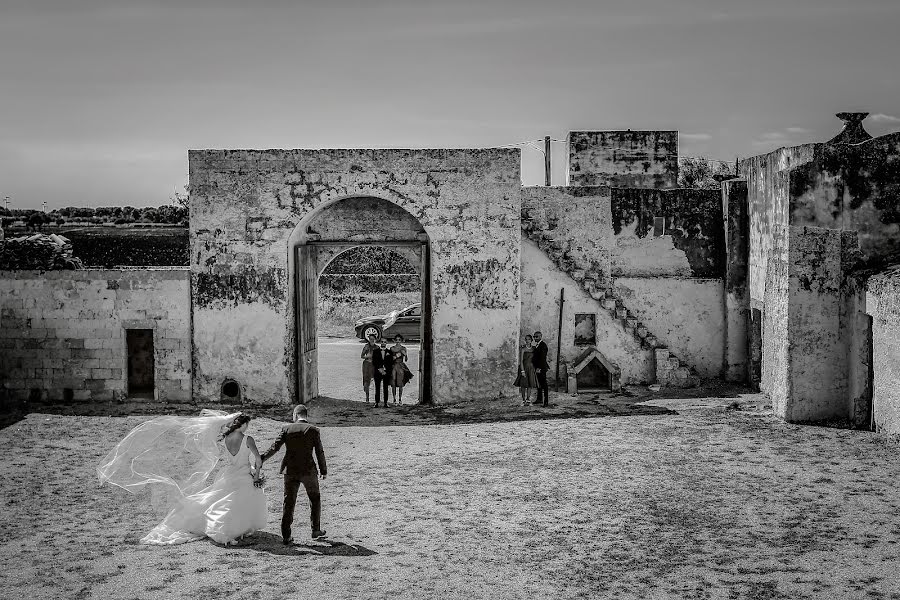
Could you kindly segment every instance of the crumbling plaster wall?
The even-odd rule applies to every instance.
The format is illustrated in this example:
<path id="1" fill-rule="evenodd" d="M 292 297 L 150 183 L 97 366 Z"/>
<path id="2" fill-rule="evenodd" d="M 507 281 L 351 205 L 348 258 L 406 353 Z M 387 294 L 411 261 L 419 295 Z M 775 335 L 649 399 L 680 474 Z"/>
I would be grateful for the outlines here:
<path id="1" fill-rule="evenodd" d="M 610 257 L 614 244 L 610 205 L 610 188 L 603 186 L 582 187 L 526 187 L 522 189 L 522 207 L 528 218 L 546 225 L 543 234 L 564 243 L 566 258 L 570 260 L 576 268 L 585 271 L 588 277 L 595 279 L 601 285 L 609 285 L 611 281 Z"/>
<path id="2" fill-rule="evenodd" d="M 131 269 L 59 271 L 0 271 L 0 382 L 8 386 L 13 400 L 63 401 L 65 388 L 72 390 L 72 401 L 111 401 L 125 398 L 127 391 L 127 370 L 126 329 L 152 329 L 154 333 L 155 400 L 185 403 L 191 400 L 189 271 L 185 268 L 142 268 Z"/>
<path id="3" fill-rule="evenodd" d="M 633 278 L 621 277 L 615 279 L 615 289 L 626 305 L 658 339 L 696 370 L 700 376 L 708 378 L 721 376 L 725 338 L 723 292 L 723 283 L 721 279 L 677 278 Z"/>
<path id="4" fill-rule="evenodd" d="M 637 276 L 722 277 L 725 259 L 725 243 L 721 192 L 717 190 L 683 189 L 665 190 L 643 189 L 611 189 L 612 223 L 615 243 L 611 258 L 613 276 L 633 277 Z M 660 236 L 654 236 L 654 217 L 665 218 L 665 233 Z"/>
<path id="5" fill-rule="evenodd" d="M 199 398 L 215 398 L 222 379 L 232 377 L 244 384 L 246 399 L 258 402 L 288 402 L 296 399 L 295 323 L 289 241 L 297 225 L 305 226 L 319 211 L 340 200 L 355 197 L 373 197 L 389 201 L 414 216 L 427 232 L 430 245 L 433 347 L 433 399 L 437 403 L 510 395 L 509 373 L 515 373 L 520 310 L 519 295 L 520 183 L 518 150 L 280 150 L 190 151 L 192 290 L 194 298 L 194 344 L 195 392 Z"/>
<path id="6" fill-rule="evenodd" d="M 740 165 L 741 176 L 747 183 L 750 226 L 749 231 L 750 240 L 749 253 L 749 285 L 751 300 L 754 308 L 760 308 L 766 294 L 766 275 L 769 271 L 768 260 L 776 244 L 776 238 L 779 228 L 789 225 L 789 178 L 785 171 L 811 161 L 819 144 L 809 144 L 788 148 L 782 148 L 764 155 L 756 156 L 742 161 Z"/>
<path id="7" fill-rule="evenodd" d="M 776 414 L 789 421 L 808 421 L 847 416 L 850 383 L 849 360 L 851 330 L 856 321 L 848 322 L 844 297 L 845 257 L 844 246 L 855 244 L 855 240 L 838 230 L 808 227 L 790 227 L 788 259 L 788 318 L 787 329 L 788 341 L 787 372 L 790 393 L 784 400 L 784 412 Z"/>
<path id="8" fill-rule="evenodd" d="M 874 420 L 878 431 L 891 434 L 900 434 L 900 271 L 895 267 L 869 279 L 866 288 L 866 307 L 873 320 L 873 394 Z"/>
<path id="9" fill-rule="evenodd" d="M 900 132 L 854 144 L 827 144 L 818 147 L 812 161 L 791 171 L 790 222 L 796 226 L 806 225 L 857 231 L 862 258 L 869 260 L 900 256 Z"/>
<path id="10" fill-rule="evenodd" d="M 560 290 L 564 289 L 565 298 L 562 325 L 561 361 L 570 363 L 583 351 L 584 347 L 575 345 L 575 313 L 596 314 L 597 340 L 595 346 L 621 370 L 621 381 L 622 385 L 652 383 L 655 379 L 655 361 L 651 351 L 641 347 L 640 342 L 605 310 L 566 273 L 559 270 L 541 249 L 532 240 L 522 236 L 522 307 L 520 344 L 526 334 L 541 331 L 549 348 L 548 361 L 551 366 L 551 380 L 555 373 L 559 319 L 559 306 Z M 560 367 L 560 385 L 565 386 L 565 369 Z"/>
<path id="11" fill-rule="evenodd" d="M 629 131 L 573 131 L 568 134 L 567 144 L 569 159 L 567 166 L 567 184 L 571 186 L 593 186 L 602 185 L 625 188 L 654 188 L 659 189 L 676 187 L 678 174 L 678 131 Z"/>

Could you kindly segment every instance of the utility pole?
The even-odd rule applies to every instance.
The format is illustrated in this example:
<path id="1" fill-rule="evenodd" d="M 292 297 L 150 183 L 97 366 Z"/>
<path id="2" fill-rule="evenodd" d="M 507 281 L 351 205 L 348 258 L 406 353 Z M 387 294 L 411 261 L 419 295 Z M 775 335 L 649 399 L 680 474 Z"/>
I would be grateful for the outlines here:
<path id="1" fill-rule="evenodd" d="M 545 151 L 544 149 L 545 163 L 545 185 L 549 187 L 551 184 L 551 155 L 550 136 L 545 136 L 544 141 Z"/>

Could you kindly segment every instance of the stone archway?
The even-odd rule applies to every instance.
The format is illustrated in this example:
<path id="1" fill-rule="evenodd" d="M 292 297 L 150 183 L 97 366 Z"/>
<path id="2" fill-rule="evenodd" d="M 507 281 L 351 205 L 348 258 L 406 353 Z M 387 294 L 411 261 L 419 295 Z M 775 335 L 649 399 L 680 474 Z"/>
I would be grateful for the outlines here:
<path id="1" fill-rule="evenodd" d="M 380 246 L 390 248 L 410 258 L 420 277 L 422 315 L 420 336 L 421 344 L 419 367 L 419 397 L 421 403 L 431 403 L 431 370 L 432 354 L 431 311 L 432 299 L 428 234 L 417 218 L 392 202 L 376 197 L 352 197 L 337 201 L 315 212 L 302 222 L 291 237 L 294 288 L 296 391 L 298 401 L 307 402 L 319 396 L 318 373 L 317 304 L 319 276 L 335 257 L 352 248 L 362 246 Z"/>

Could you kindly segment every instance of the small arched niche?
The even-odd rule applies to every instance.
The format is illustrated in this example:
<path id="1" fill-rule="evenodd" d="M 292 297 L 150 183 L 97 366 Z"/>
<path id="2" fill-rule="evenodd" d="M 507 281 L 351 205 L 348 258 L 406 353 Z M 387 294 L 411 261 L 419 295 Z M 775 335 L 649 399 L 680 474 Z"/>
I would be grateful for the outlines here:
<path id="1" fill-rule="evenodd" d="M 617 391 L 621 388 L 620 377 L 620 368 L 609 360 L 594 346 L 589 346 L 573 361 L 572 366 L 567 375 L 567 391 L 573 395 L 581 391 Z"/>

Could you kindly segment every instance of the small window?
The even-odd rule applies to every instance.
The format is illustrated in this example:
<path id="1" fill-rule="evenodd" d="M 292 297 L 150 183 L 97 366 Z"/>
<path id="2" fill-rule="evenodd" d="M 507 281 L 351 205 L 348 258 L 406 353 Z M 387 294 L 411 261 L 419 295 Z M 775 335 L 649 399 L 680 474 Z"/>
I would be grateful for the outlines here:
<path id="1" fill-rule="evenodd" d="M 654 216 L 654 222 L 653 233 L 654 237 L 659 237 L 665 235 L 666 225 L 666 221 L 665 217 L 659 216 Z"/>
<path id="2" fill-rule="evenodd" d="M 420 316 L 421 314 L 421 310 L 420 306 L 416 306 L 411 308 L 406 311 L 406 316 Z"/>
<path id="3" fill-rule="evenodd" d="M 581 346 L 596 345 L 596 314 L 592 313 L 579 314 L 575 314 L 575 326 L 574 330 L 575 338 L 574 342 L 576 346 Z"/>

